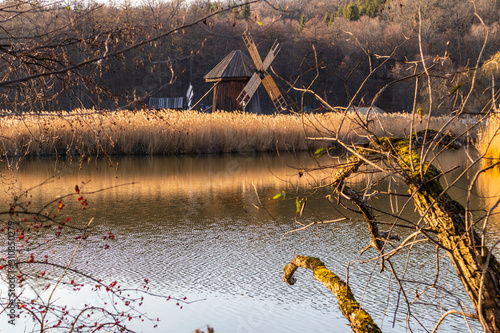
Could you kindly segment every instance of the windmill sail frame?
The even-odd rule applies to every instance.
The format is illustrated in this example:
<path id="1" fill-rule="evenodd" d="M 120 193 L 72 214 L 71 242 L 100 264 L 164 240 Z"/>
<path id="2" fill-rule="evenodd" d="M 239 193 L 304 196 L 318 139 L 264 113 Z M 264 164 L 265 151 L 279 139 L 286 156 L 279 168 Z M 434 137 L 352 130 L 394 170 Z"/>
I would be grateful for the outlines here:
<path id="1" fill-rule="evenodd" d="M 274 42 L 264 61 L 262 61 L 257 49 L 256 45 L 252 37 L 248 31 L 243 32 L 243 40 L 252 59 L 256 68 L 256 72 L 252 76 L 237 98 L 237 102 L 244 107 L 247 105 L 261 83 L 263 83 L 264 87 L 268 93 L 274 105 L 278 112 L 286 110 L 287 105 L 284 98 L 281 93 L 274 80 L 267 71 L 272 62 L 280 50 L 279 43 Z"/>

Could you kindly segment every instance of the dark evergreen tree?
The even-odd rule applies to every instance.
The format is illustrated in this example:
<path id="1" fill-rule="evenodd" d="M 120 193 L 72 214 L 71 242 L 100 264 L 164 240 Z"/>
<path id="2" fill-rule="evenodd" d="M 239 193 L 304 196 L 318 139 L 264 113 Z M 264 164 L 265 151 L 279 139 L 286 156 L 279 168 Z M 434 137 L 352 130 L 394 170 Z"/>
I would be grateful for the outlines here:
<path id="1" fill-rule="evenodd" d="M 352 2 L 351 2 L 345 6 L 343 10 L 343 16 L 347 19 L 351 21 L 355 21 L 359 19 L 360 15 L 360 11 L 356 3 Z"/>
<path id="2" fill-rule="evenodd" d="M 242 5 L 242 8 L 240 14 L 240 18 L 247 20 L 249 20 L 251 16 L 251 9 L 249 4 L 248 1 L 244 1 L 246 2 Z"/>

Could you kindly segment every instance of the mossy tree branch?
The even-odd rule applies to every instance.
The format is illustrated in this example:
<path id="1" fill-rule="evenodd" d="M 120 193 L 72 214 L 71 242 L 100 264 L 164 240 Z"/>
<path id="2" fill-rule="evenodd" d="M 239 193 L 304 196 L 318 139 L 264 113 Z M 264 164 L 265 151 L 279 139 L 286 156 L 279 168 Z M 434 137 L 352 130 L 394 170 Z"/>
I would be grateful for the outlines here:
<path id="1" fill-rule="evenodd" d="M 356 300 L 348 284 L 343 281 L 335 274 L 326 268 L 324 264 L 320 259 L 312 257 L 297 255 L 290 263 L 284 267 L 283 281 L 292 286 L 296 281 L 293 275 L 297 268 L 300 267 L 312 270 L 315 278 L 333 292 L 338 301 L 340 310 L 350 323 L 353 332 L 360 333 L 377 333 L 382 332 L 367 312 L 361 308 L 359 304 Z"/>
<path id="2" fill-rule="evenodd" d="M 424 220 L 436 233 L 439 241 L 447 250 L 448 255 L 452 260 L 458 275 L 462 282 L 478 313 L 481 323 L 487 332 L 499 332 L 500 328 L 500 266 L 495 257 L 491 256 L 489 267 L 485 267 L 485 259 L 488 254 L 487 249 L 482 248 L 480 237 L 473 229 L 467 230 L 465 218 L 465 210 L 463 206 L 451 198 L 448 193 L 444 190 L 438 180 L 439 172 L 434 166 L 426 162 L 422 173 L 412 172 L 407 168 L 401 166 L 406 173 L 406 184 L 413 197 L 415 207 Z M 415 166 L 422 167 L 419 154 L 413 152 L 411 158 L 407 148 L 408 144 L 400 142 L 395 148 L 400 157 L 405 161 L 412 159 Z M 482 280 L 484 284 L 482 295 L 480 293 Z M 481 301 L 483 305 L 482 309 L 478 308 Z"/>
<path id="3" fill-rule="evenodd" d="M 435 234 L 436 238 L 432 237 L 432 241 L 445 250 L 452 261 L 457 273 L 477 312 L 477 316 L 486 332 L 500 332 L 500 265 L 496 258 L 482 245 L 481 239 L 474 229 L 468 228 L 465 219 L 466 214 L 464 207 L 452 199 L 439 182 L 441 172 L 429 162 L 423 162 L 419 152 L 424 145 L 438 145 L 450 148 L 459 148 L 460 144 L 450 136 L 433 130 L 417 132 L 411 139 L 390 137 L 374 138 L 362 147 L 358 147 L 355 155 L 350 156 L 347 162 L 332 175 L 332 184 L 338 194 L 339 202 L 342 197 L 355 203 L 368 223 L 371 238 L 370 245 L 374 247 L 382 254 L 384 238 L 380 236 L 372 209 L 364 198 L 345 184 L 347 178 L 358 171 L 361 166 L 377 159 L 384 158 L 392 170 L 403 178 L 414 204 L 422 219 Z M 283 280 L 290 284 L 295 284 L 293 275 L 298 266 L 313 270 L 315 279 L 321 282 L 336 295 L 341 311 L 351 324 L 354 332 L 379 332 L 380 330 L 366 312 L 360 308 L 347 284 L 326 268 L 320 260 L 312 257 L 296 256 L 285 268 Z"/>
<path id="4" fill-rule="evenodd" d="M 369 231 L 371 236 L 370 243 L 362 252 L 366 251 L 369 247 L 373 247 L 382 255 L 383 251 L 384 243 L 381 237 L 380 238 L 378 227 L 375 221 L 375 216 L 370 206 L 366 200 L 355 191 L 346 185 L 345 186 L 345 181 L 351 174 L 356 173 L 361 165 L 365 162 L 356 155 L 351 155 L 345 165 L 337 171 L 333 177 L 332 184 L 335 188 L 337 193 L 339 202 L 343 196 L 351 201 L 356 205 L 367 222 Z M 381 268 L 383 271 L 384 265 L 384 257 L 381 256 Z M 360 153 L 361 149 L 359 149 Z"/>
<path id="5" fill-rule="evenodd" d="M 481 246 L 481 240 L 475 230 L 466 227 L 465 210 L 463 206 L 449 196 L 439 182 L 440 171 L 428 162 L 422 163 L 418 148 L 425 142 L 418 140 L 423 135 L 418 133 L 412 139 L 383 137 L 372 140 L 366 148 L 359 148 L 357 152 L 366 156 L 377 154 L 382 154 L 394 163 L 398 172 L 404 179 L 418 212 L 431 229 L 436 233 L 438 242 L 447 252 L 477 312 L 485 332 L 500 332 L 500 265 L 496 258 Z M 452 148 L 454 141 L 435 131 L 430 131 L 423 137 L 434 142 L 440 142 Z M 488 265 L 485 259 L 489 254 L 490 258 Z"/>

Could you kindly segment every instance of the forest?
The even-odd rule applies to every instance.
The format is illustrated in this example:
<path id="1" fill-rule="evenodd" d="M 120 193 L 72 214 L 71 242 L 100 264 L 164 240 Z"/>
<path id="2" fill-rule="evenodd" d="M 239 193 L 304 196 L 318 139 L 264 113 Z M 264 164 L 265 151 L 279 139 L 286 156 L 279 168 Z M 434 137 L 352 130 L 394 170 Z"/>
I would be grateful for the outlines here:
<path id="1" fill-rule="evenodd" d="M 470 88 L 472 74 L 478 65 L 476 88 L 465 112 L 479 112 L 492 95 L 484 89 L 495 83 L 490 73 L 497 71 L 498 46 L 500 42 L 498 31 L 499 4 L 496 0 L 458 1 L 359 0 L 355 1 L 336 0 L 254 1 L 168 1 L 146 0 L 135 2 L 101 3 L 89 1 L 4 1 L 0 9 L 0 51 L 0 92 L 2 96 L 2 108 L 11 112 L 68 111 L 78 108 L 115 109 L 137 109 L 146 106 L 150 97 L 184 97 L 191 83 L 194 90 L 193 101 L 198 101 L 212 86 L 202 78 L 233 49 L 246 50 L 241 36 L 246 29 L 251 32 L 263 57 L 276 40 L 282 49 L 271 67 L 275 80 L 293 110 L 311 109 L 326 110 L 325 105 L 345 107 L 351 104 L 362 106 L 376 105 L 387 112 L 408 112 L 421 105 L 427 105 L 430 96 L 425 87 L 431 82 L 434 105 L 433 114 L 451 114 L 463 100 L 461 92 Z M 271 113 L 275 111 L 264 90 L 260 88 L 263 113 Z M 417 79 L 424 71 L 423 64 L 429 72 L 430 81 Z M 418 96 L 414 96 L 416 78 L 420 84 Z M 201 104 L 211 105 L 210 95 Z M 321 97 L 325 104 L 303 89 Z M 481 51 L 483 60 L 477 63 Z"/>

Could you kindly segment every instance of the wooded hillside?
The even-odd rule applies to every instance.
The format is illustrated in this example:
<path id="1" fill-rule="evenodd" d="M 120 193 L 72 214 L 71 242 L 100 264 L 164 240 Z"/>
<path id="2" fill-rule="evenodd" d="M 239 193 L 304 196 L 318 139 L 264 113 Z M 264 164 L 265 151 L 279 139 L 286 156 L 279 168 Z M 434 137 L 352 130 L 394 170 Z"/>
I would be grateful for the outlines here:
<path id="1" fill-rule="evenodd" d="M 198 100 L 211 86 L 202 79 L 221 59 L 234 49 L 246 50 L 241 37 L 243 31 L 249 28 L 263 58 L 275 40 L 280 41 L 281 49 L 272 67 L 279 76 L 276 81 L 297 109 L 307 106 L 314 109 L 321 107 L 312 96 L 290 89 L 289 83 L 299 87 L 307 87 L 318 74 L 311 88 L 332 106 L 346 106 L 364 79 L 390 55 L 390 60 L 374 72 L 355 99 L 356 104 L 376 105 L 387 111 L 407 111 L 413 109 L 415 80 L 400 80 L 422 71 L 421 50 L 432 76 L 436 113 L 451 113 L 454 103 L 460 103 L 460 91 L 466 89 L 470 81 L 471 66 L 475 65 L 487 34 L 483 59 L 491 59 L 498 52 L 500 41 L 498 30 L 499 4 L 496 0 L 476 0 L 475 4 L 466 0 L 429 0 L 416 2 L 407 0 L 360 0 L 356 1 L 332 0 L 246 2 L 221 1 L 217 2 L 176 0 L 172 1 L 145 0 L 133 5 L 129 3 L 112 5 L 75 0 L 70 6 L 62 2 L 5 1 L 0 6 L 0 53 L 0 87 L 3 108 L 20 111 L 72 109 L 79 107 L 92 108 L 141 107 L 152 97 L 184 97 L 191 81 L 194 88 L 194 100 Z M 492 97 L 481 95 L 482 89 L 476 89 L 477 93 L 468 111 L 480 111 L 482 103 Z M 493 80 L 485 68 L 478 77 L 478 85 L 490 86 Z M 272 105 L 263 90 L 261 96 L 264 112 L 274 112 Z M 427 102 L 426 89 L 420 89 L 416 105 Z M 374 101 L 377 92 L 387 85 L 386 89 Z M 425 88 L 428 80 L 420 80 L 421 88 Z M 498 71 L 494 65 L 488 71 Z"/>

